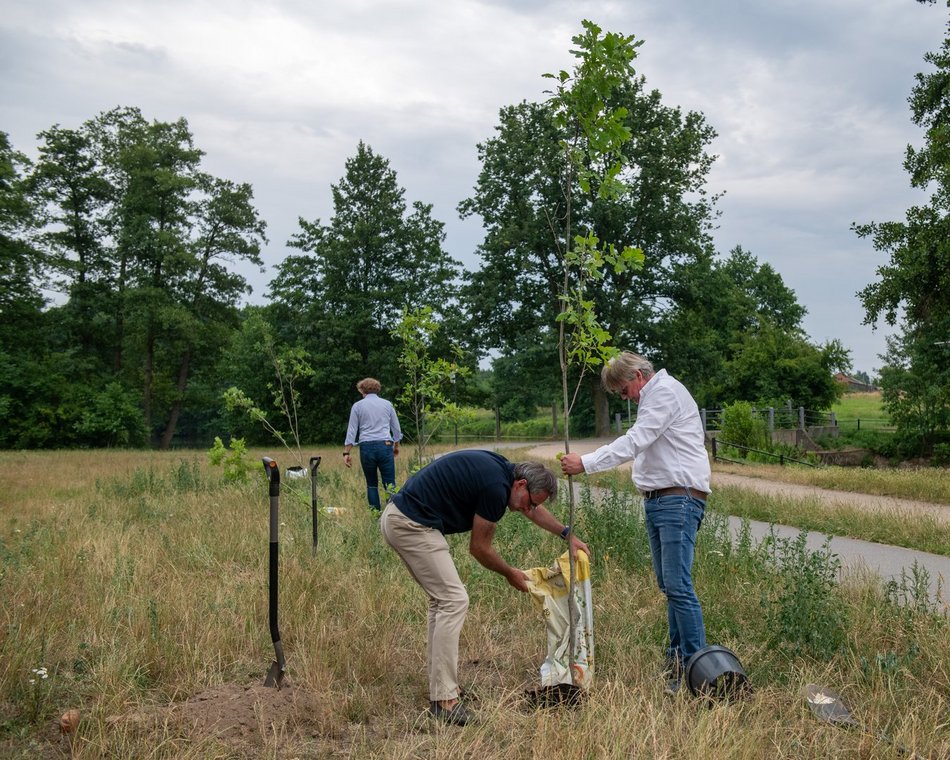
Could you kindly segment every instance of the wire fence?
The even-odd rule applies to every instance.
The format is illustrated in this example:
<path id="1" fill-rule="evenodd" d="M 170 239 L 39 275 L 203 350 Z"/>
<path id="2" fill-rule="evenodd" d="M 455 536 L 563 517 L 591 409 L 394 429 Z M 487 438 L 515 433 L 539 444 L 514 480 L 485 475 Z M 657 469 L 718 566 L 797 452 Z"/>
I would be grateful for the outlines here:
<path id="1" fill-rule="evenodd" d="M 790 457 L 782 452 L 778 453 L 770 452 L 724 441 L 718 441 L 714 436 L 711 441 L 712 456 L 714 460 L 734 463 L 739 464 L 751 464 L 747 460 L 728 457 L 720 453 L 720 449 L 724 447 L 768 457 L 777 460 L 779 464 L 783 466 L 790 463 L 800 464 L 811 467 L 818 467 L 821 465 Z"/>

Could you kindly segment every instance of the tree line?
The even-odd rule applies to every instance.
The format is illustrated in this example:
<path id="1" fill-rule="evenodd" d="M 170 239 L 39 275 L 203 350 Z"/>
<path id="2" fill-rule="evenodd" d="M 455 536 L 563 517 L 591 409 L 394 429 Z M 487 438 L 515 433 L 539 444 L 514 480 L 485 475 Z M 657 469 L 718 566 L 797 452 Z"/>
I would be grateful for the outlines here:
<path id="1" fill-rule="evenodd" d="M 333 215 L 326 221 L 303 217 L 269 283 L 264 306 L 243 305 L 251 287 L 234 267 L 239 261 L 258 266 L 267 226 L 255 208 L 251 185 L 208 175 L 185 118 L 171 123 L 149 120 L 136 108 L 115 108 L 73 129 L 55 125 L 38 135 L 37 159 L 30 161 L 0 134 L 0 448 L 206 444 L 216 435 L 261 441 L 262 427 L 222 400 L 228 388 L 236 388 L 263 407 L 285 394 L 279 368 L 297 360 L 298 424 L 302 440 L 317 443 L 341 438 L 357 380 L 370 374 L 392 390 L 403 387 L 401 316 L 427 308 L 438 327 L 430 350 L 467 366 L 452 393 L 459 403 L 498 409 L 503 419 L 520 419 L 559 403 L 558 316 L 562 312 L 560 251 L 571 248 L 560 223 L 567 216 L 602 240 L 626 240 L 644 253 L 640 268 L 603 268 L 585 294 L 615 346 L 642 352 L 688 384 L 701 406 L 714 407 L 740 399 L 827 409 L 840 392 L 832 373 L 849 365 L 848 353 L 837 340 L 816 346 L 802 330 L 805 309 L 775 270 L 741 247 L 719 253 L 712 242 L 719 195 L 707 186 L 716 132 L 701 113 L 668 105 L 633 72 L 608 97 L 630 135 L 611 161 L 620 167 L 614 192 L 605 197 L 578 175 L 570 195 L 563 190 L 565 128 L 549 102 L 522 102 L 501 108 L 494 133 L 476 146 L 481 168 L 471 195 L 458 205 L 459 215 L 481 219 L 485 232 L 475 270 L 467 271 L 446 251 L 444 225 L 424 202 L 409 203 L 388 160 L 360 140 L 332 191 Z M 613 409 L 594 376 L 571 420 L 575 433 L 604 433 Z"/>

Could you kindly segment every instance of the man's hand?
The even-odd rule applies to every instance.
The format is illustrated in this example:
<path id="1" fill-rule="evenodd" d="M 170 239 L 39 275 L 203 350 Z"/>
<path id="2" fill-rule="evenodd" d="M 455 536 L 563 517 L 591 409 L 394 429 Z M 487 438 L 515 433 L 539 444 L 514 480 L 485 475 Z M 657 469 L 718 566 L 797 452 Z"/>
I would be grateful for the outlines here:
<path id="1" fill-rule="evenodd" d="M 517 590 L 523 592 L 528 592 L 528 576 L 521 570 L 517 568 L 510 568 L 510 572 L 506 573 L 505 576 L 509 584 Z"/>
<path id="2" fill-rule="evenodd" d="M 589 559 L 592 557 L 589 547 L 582 541 L 572 534 L 571 535 L 571 547 L 572 556 L 576 559 L 578 550 L 586 553 Z"/>
<path id="3" fill-rule="evenodd" d="M 562 471 L 564 475 L 576 475 L 584 473 L 585 471 L 580 455 L 575 453 L 570 453 L 562 456 L 560 462 Z"/>

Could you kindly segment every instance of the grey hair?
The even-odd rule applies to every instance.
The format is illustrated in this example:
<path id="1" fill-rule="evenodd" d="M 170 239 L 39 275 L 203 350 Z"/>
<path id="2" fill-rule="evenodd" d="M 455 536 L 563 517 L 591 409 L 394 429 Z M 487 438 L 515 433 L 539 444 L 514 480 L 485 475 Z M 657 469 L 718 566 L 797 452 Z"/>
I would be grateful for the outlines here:
<path id="1" fill-rule="evenodd" d="M 635 378 L 638 370 L 647 378 L 655 374 L 652 363 L 640 355 L 628 351 L 627 350 L 607 361 L 601 372 L 602 384 L 607 391 L 617 393 L 622 387 Z"/>
<path id="2" fill-rule="evenodd" d="M 557 495 L 557 479 L 553 471 L 538 462 L 526 461 L 514 464 L 514 476 L 515 480 L 525 479 L 527 483 L 527 490 L 531 493 L 547 492 L 549 497 Z"/>

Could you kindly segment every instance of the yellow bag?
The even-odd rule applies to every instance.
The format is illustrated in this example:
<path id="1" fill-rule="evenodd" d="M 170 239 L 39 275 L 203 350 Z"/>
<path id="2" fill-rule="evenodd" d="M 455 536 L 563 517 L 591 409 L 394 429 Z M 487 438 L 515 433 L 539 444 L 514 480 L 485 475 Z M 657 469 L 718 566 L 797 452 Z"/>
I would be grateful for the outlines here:
<path id="1" fill-rule="evenodd" d="M 535 603 L 543 612 L 547 636 L 547 655 L 540 669 L 541 687 L 551 687 L 560 684 L 573 684 L 582 689 L 588 689 L 592 683 L 594 668 L 594 652 L 591 583 L 589 557 L 583 552 L 578 552 L 574 565 L 575 575 L 574 603 L 575 611 L 575 640 L 573 644 L 574 676 L 572 680 L 570 666 L 570 622 L 569 587 L 570 570 L 569 555 L 565 551 L 551 567 L 529 569 L 525 572 L 529 578 L 529 590 Z"/>

